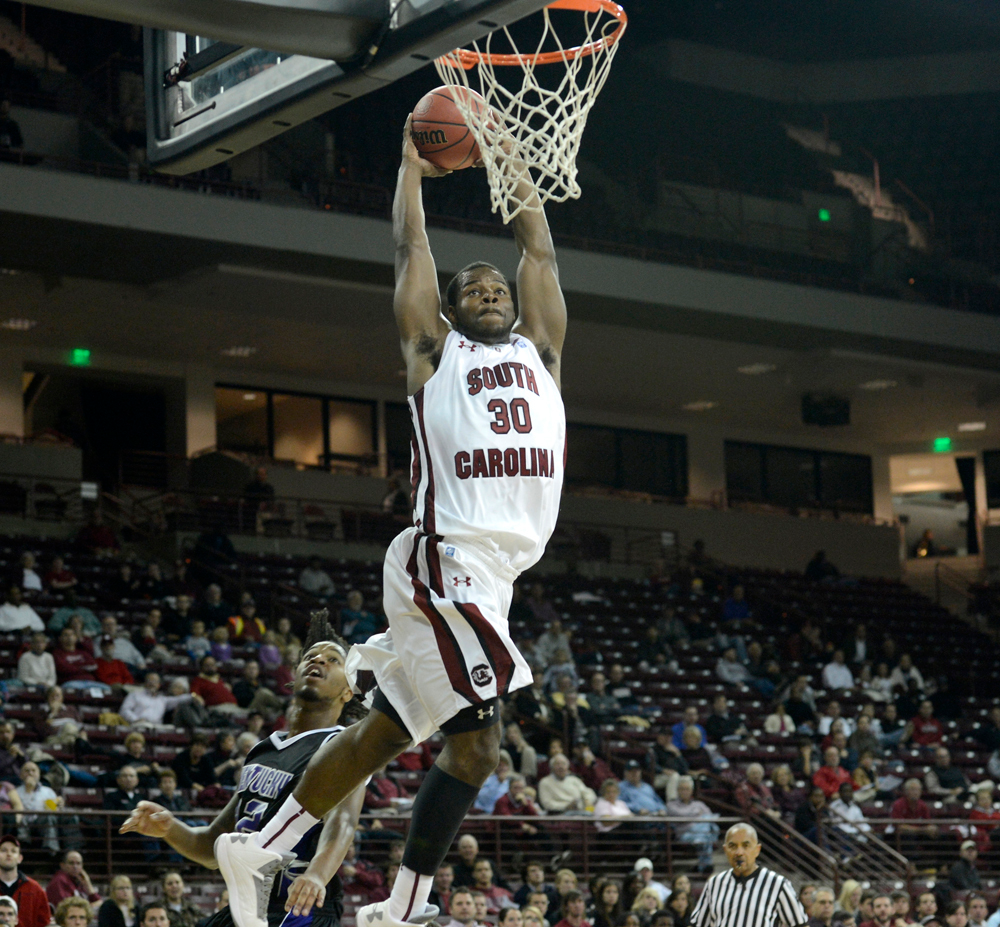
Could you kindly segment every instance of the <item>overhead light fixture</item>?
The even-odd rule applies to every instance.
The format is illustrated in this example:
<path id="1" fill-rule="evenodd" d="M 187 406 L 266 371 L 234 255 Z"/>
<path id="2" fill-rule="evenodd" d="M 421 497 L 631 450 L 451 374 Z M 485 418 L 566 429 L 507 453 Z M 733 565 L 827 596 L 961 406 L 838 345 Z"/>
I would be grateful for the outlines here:
<path id="1" fill-rule="evenodd" d="M 18 270 L 10 268 L 0 268 L 0 275 L 14 276 L 19 274 Z"/>
<path id="2" fill-rule="evenodd" d="M 221 352 L 224 356 L 239 358 L 248 358 L 257 352 L 257 348 L 252 346 L 234 346 L 222 350 Z"/>
<path id="3" fill-rule="evenodd" d="M 899 383 L 895 380 L 889 379 L 873 379 L 860 384 L 858 388 L 870 391 L 875 391 L 888 389 L 896 387 Z"/>
<path id="4" fill-rule="evenodd" d="M 252 392 L 244 393 L 243 398 L 246 401 L 256 401 L 257 397 L 257 394 Z"/>
<path id="5" fill-rule="evenodd" d="M 737 369 L 741 374 L 750 375 L 760 375 L 772 372 L 777 369 L 776 365 L 761 362 L 751 364 L 738 367 Z"/>
<path id="6" fill-rule="evenodd" d="M 33 320 L 20 318 L 12 318 L 0 323 L 0 327 L 13 331 L 28 331 L 37 325 L 37 321 Z"/>
<path id="7" fill-rule="evenodd" d="M 986 430 L 986 422 L 980 421 L 974 421 L 972 422 L 967 422 L 959 423 L 957 427 L 959 432 L 977 432 Z"/>
<path id="8" fill-rule="evenodd" d="M 717 406 L 717 402 L 706 400 L 699 400 L 684 404 L 682 407 L 685 411 L 700 412 L 709 410 Z"/>

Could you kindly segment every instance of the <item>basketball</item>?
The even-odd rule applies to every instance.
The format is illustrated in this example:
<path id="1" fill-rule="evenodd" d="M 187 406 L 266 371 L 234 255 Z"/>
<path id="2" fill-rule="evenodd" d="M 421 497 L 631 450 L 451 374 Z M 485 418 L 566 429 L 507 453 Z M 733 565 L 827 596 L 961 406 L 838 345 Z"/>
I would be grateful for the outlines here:
<path id="1" fill-rule="evenodd" d="M 477 115 L 483 111 L 485 100 L 473 90 L 441 86 L 427 93 L 417 104 L 413 111 L 411 135 L 418 152 L 430 162 L 443 169 L 458 170 L 470 167 L 480 158 L 480 150 L 475 138 L 455 102 L 453 94 L 462 93 L 471 101 L 471 107 Z"/>

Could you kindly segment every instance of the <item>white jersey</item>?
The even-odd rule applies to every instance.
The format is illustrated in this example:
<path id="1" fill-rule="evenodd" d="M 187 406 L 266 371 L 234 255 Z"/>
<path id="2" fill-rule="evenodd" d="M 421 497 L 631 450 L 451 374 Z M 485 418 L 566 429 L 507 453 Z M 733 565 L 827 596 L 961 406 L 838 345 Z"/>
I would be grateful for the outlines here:
<path id="1" fill-rule="evenodd" d="M 414 523 L 423 533 L 474 543 L 520 573 L 539 561 L 557 520 L 565 463 L 565 412 L 560 392 L 531 341 L 514 333 L 507 344 L 483 345 L 453 330 L 446 338 L 437 371 L 409 401 L 413 425 L 412 482 L 414 489 Z"/>

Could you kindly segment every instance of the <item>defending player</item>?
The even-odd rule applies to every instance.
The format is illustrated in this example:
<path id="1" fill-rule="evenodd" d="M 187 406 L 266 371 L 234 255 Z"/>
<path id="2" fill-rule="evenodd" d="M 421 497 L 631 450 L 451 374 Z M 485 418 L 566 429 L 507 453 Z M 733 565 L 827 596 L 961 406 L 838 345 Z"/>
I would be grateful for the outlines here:
<path id="1" fill-rule="evenodd" d="M 446 174 L 417 155 L 407 123 L 393 212 L 396 249 L 395 311 L 406 367 L 413 436 L 414 525 L 391 542 L 384 567 L 384 603 L 390 630 L 351 650 L 348 671 L 372 670 L 378 685 L 369 717 L 324 745 L 310 764 L 293 795 L 257 836 L 220 838 L 215 847 L 238 927 L 265 927 L 251 899 L 243 900 L 238 886 L 269 871 L 314 823 L 409 745 L 442 730 L 446 743 L 415 799 L 403 863 L 389 900 L 359 910 L 359 925 L 389 927 L 426 920 L 438 912 L 426 903 L 434 876 L 480 788 L 497 763 L 500 737 L 499 697 L 531 683 L 529 668 L 509 637 L 507 618 L 514 578 L 539 560 L 556 522 L 564 468 L 565 416 L 559 387 L 566 314 L 550 233 L 543 212 L 522 211 L 513 223 L 520 258 L 517 276 L 519 315 L 502 272 L 482 261 L 464 268 L 448 285 L 443 318 L 437 274 L 427 237 L 421 197 L 421 180 Z M 308 906 L 310 887 L 308 877 L 289 896 Z M 526 170 L 518 195 L 537 196 Z"/>
<path id="2" fill-rule="evenodd" d="M 183 855 L 210 868 L 218 868 L 212 849 L 218 836 L 235 830 L 242 839 L 268 821 L 294 787 L 313 754 L 345 729 L 340 723 L 365 713 L 353 694 L 344 670 L 348 645 L 329 628 L 326 611 L 314 613 L 303 656 L 296 670 L 287 734 L 273 734 L 253 747 L 247 755 L 234 798 L 209 826 L 190 827 L 156 803 L 141 801 L 120 830 L 161 838 Z M 338 927 L 342 910 L 342 890 L 337 872 L 354 836 L 364 797 L 364 782 L 336 810 L 303 834 L 291 857 L 276 862 L 264 892 L 260 884 L 230 886 L 231 900 L 237 891 L 243 901 L 253 906 L 262 922 L 274 927 Z M 308 880 L 312 900 L 307 911 L 295 906 L 289 898 L 298 896 L 302 880 Z M 232 927 L 231 908 L 224 908 L 210 919 L 208 927 Z M 290 862 L 275 886 L 273 875 Z"/>

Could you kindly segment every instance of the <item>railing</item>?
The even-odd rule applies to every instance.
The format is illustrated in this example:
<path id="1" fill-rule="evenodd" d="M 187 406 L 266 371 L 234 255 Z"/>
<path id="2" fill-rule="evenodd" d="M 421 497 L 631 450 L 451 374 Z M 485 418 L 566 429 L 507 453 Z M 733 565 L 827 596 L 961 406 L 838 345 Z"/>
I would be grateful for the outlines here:
<path id="1" fill-rule="evenodd" d="M 912 874 L 940 874 L 947 867 L 958 861 L 960 843 L 966 839 L 974 839 L 980 844 L 981 854 L 977 864 L 981 878 L 985 883 L 992 882 L 995 887 L 1000 881 L 1000 863 L 992 853 L 983 852 L 990 846 L 989 837 L 991 822 L 975 822 L 966 817 L 935 817 L 931 819 L 907 819 L 867 818 L 873 830 L 893 851 L 907 860 Z M 906 833 L 905 828 L 919 828 L 917 833 Z"/>
<path id="2" fill-rule="evenodd" d="M 75 479 L 36 476 L 24 474 L 0 474 L 0 515 L 56 522 L 82 523 L 86 516 L 82 491 L 83 482 Z"/>
<path id="3" fill-rule="evenodd" d="M 938 560 L 935 564 L 934 571 L 935 593 L 935 601 L 937 605 L 942 605 L 942 590 L 946 587 L 964 597 L 968 602 L 972 602 L 975 598 L 969 587 L 969 581 L 963 574 Z"/>

